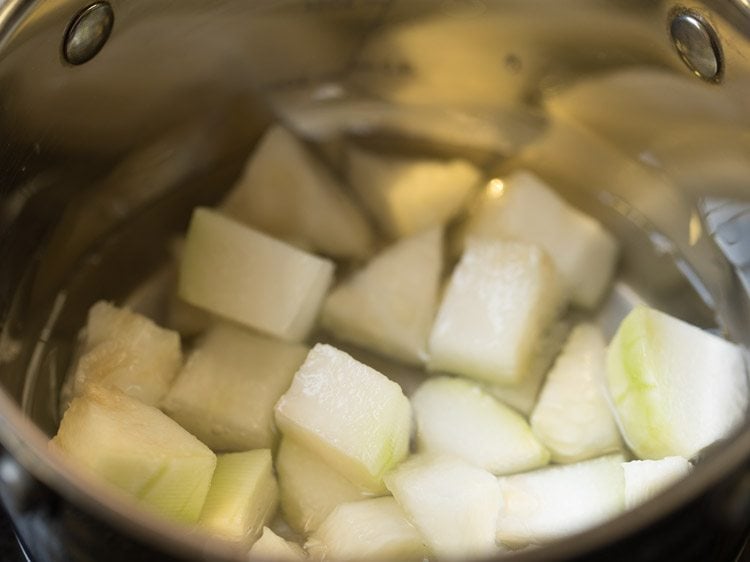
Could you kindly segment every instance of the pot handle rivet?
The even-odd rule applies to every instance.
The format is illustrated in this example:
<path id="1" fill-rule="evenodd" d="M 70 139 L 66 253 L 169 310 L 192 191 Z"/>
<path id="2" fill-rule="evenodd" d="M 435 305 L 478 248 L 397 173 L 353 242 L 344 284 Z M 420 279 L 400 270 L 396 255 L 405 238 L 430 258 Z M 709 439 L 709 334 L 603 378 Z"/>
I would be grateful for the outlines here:
<path id="1" fill-rule="evenodd" d="M 89 61 L 98 54 L 109 38 L 114 24 L 114 13 L 108 2 L 96 2 L 77 13 L 73 18 L 66 31 L 63 44 L 63 58 L 72 65 L 79 65 Z"/>
<path id="2" fill-rule="evenodd" d="M 678 10 L 672 14 L 669 30 L 672 42 L 681 59 L 693 74 L 707 81 L 717 82 L 721 79 L 723 71 L 723 55 L 719 40 L 714 29 L 704 18 L 694 11 L 686 10 Z"/>

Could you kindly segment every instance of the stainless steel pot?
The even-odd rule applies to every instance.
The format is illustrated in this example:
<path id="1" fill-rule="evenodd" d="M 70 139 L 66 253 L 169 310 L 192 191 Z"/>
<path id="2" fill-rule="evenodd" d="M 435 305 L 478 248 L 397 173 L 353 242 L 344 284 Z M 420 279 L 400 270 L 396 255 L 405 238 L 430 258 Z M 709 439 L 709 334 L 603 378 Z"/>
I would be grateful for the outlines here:
<path id="1" fill-rule="evenodd" d="M 92 4 L 79 0 L 0 0 L 0 443 L 0 494 L 34 560 L 238 560 L 240 555 L 221 543 L 163 522 L 81 479 L 74 469 L 46 449 L 58 417 L 56 397 L 87 307 L 99 298 L 123 299 L 166 258 L 169 237 L 184 227 L 192 205 L 214 201 L 232 184 L 258 135 L 275 114 L 306 137 L 334 168 L 339 164 L 341 143 L 360 142 L 392 151 L 465 155 L 492 172 L 525 165 L 560 187 L 565 196 L 605 222 L 622 240 L 624 255 L 615 299 L 604 313 L 615 315 L 634 294 L 694 323 L 719 330 L 746 346 L 750 341 L 750 206 L 750 4 L 745 0 L 567 0 L 311 0 L 283 1 L 113 0 Z M 746 428 L 708 453 L 688 479 L 650 503 L 600 528 L 545 549 L 519 554 L 517 559 L 700 560 L 730 559 L 739 551 L 750 523 L 750 430 Z"/>

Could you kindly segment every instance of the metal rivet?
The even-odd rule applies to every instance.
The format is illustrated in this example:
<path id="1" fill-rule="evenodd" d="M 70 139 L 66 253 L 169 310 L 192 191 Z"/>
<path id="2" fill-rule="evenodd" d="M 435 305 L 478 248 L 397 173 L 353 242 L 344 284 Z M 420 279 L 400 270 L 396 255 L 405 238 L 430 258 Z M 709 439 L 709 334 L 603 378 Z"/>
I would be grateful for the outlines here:
<path id="1" fill-rule="evenodd" d="M 79 65 L 87 62 L 97 55 L 109 38 L 114 22 L 114 14 L 110 5 L 106 2 L 97 2 L 84 9 L 73 18 L 66 32 L 63 47 L 63 54 L 66 61 L 74 65 Z"/>
<path id="2" fill-rule="evenodd" d="M 687 11 L 680 11 L 673 16 L 670 26 L 670 30 L 672 41 L 682 60 L 695 75 L 705 80 L 715 82 L 721 78 L 723 68 L 722 51 L 716 34 L 711 26 L 696 13 Z"/>

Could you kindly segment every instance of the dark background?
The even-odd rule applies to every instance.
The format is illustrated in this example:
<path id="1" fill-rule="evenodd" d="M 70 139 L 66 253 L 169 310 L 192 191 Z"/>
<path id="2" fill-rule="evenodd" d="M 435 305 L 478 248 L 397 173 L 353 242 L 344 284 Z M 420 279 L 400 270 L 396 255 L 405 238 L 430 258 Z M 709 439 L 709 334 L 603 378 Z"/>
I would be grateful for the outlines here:
<path id="1" fill-rule="evenodd" d="M 2 508 L 0 508 L 0 562 L 26 562 L 26 558 L 23 555 L 16 541 L 11 524 Z M 747 548 L 745 552 L 736 562 L 750 562 L 750 552 Z M 716 561 L 703 561 L 706 562 L 718 562 Z"/>

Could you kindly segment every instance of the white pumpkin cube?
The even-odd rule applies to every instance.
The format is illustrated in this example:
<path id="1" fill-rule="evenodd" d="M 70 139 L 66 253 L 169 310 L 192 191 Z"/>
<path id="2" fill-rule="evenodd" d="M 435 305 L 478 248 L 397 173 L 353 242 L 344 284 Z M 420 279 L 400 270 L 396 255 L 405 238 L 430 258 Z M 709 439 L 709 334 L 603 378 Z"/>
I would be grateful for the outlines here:
<path id="1" fill-rule="evenodd" d="M 464 380 L 445 377 L 439 377 L 424 382 L 412 397 L 412 403 L 417 429 L 417 444 L 420 452 L 455 455 L 496 475 L 513 473 L 540 467 L 549 462 L 550 454 L 534 435 L 526 420 L 518 413 L 489 395 L 477 384 Z"/>
<path id="2" fill-rule="evenodd" d="M 288 341 L 300 341 L 306 337 L 314 324 L 326 293 L 331 284 L 334 266 L 331 262 L 300 250 L 247 227 L 206 208 L 197 208 L 194 212 L 188 232 L 181 263 L 179 283 L 179 296 L 188 302 L 225 318 Z"/>
<path id="3" fill-rule="evenodd" d="M 119 308 L 101 300 L 90 308 L 82 351 L 73 371 L 72 387 L 74 396 L 81 396 L 90 384 L 115 388 L 150 405 L 157 405 L 167 391 L 182 363 L 180 339 L 176 332 L 159 327 L 151 320 L 126 308 Z"/>
<path id="4" fill-rule="evenodd" d="M 625 503 L 627 510 L 635 507 L 654 497 L 689 474 L 692 469 L 690 462 L 682 457 L 674 456 L 656 460 L 636 460 L 623 463 L 625 483 Z"/>
<path id="5" fill-rule="evenodd" d="M 411 407 L 400 387 L 375 370 L 355 360 L 345 353 L 329 345 L 318 344 L 310 352 L 295 376 L 291 386 L 276 405 L 276 420 L 281 432 L 319 455 L 355 484 L 376 492 L 383 490 L 382 476 L 408 454 L 411 419 Z"/>
<path id="6" fill-rule="evenodd" d="M 264 135 L 250 157 L 241 178 L 228 194 L 221 206 L 222 211 L 235 219 L 303 248 L 340 258 L 362 258 L 368 254 L 373 242 L 371 230 L 358 208 L 348 198 L 342 185 L 326 167 L 314 157 L 292 133 L 280 126 L 272 126 Z"/>
<path id="7" fill-rule="evenodd" d="M 274 407 L 279 398 L 288 388 L 296 371 L 303 362 L 309 349 L 304 346 L 266 338 L 233 325 L 221 323 L 212 328 L 203 338 L 191 354 L 162 404 L 165 412 L 214 450 L 223 451 L 241 451 L 273 447 L 277 435 L 274 419 Z"/>
<path id="8" fill-rule="evenodd" d="M 530 370 L 538 341 L 553 322 L 563 304 L 563 295 L 556 269 L 544 251 L 536 246 L 520 242 L 471 239 L 467 243 L 463 256 L 453 272 L 435 321 L 429 341 L 430 367 L 434 370 L 441 370 L 493 383 L 519 384 Z"/>
<path id="9" fill-rule="evenodd" d="M 250 559 L 269 560 L 276 560 L 292 562 L 305 560 L 307 557 L 306 553 L 301 546 L 293 542 L 284 539 L 267 527 L 264 527 L 261 536 L 253 545 L 249 553 Z"/>
<path id="10" fill-rule="evenodd" d="M 570 332 L 570 322 L 564 317 L 554 323 L 537 342 L 533 356 L 529 364 L 528 369 L 520 383 L 512 384 L 486 384 L 485 388 L 487 392 L 505 404 L 510 406 L 529 419 L 537 403 L 541 388 L 554 361 L 558 355 Z"/>
<path id="11" fill-rule="evenodd" d="M 515 239 L 539 245 L 547 252 L 560 272 L 573 303 L 592 309 L 600 301 L 611 280 L 618 254 L 618 245 L 614 238 L 599 222 L 570 205 L 551 188 L 534 175 L 526 171 L 517 171 L 505 180 L 494 179 L 489 183 L 467 229 L 468 235 L 472 237 L 486 237 L 496 239 Z"/>
<path id="12" fill-rule="evenodd" d="M 349 180 L 385 232 L 393 238 L 408 236 L 429 228 L 444 224 L 464 208 L 481 178 L 480 171 L 467 161 L 459 159 L 446 161 L 422 159 L 389 158 L 359 149 L 350 149 L 349 154 Z"/>
<path id="13" fill-rule="evenodd" d="M 603 336 L 597 327 L 591 324 L 580 324 L 572 332 L 562 352 L 548 375 L 531 418 L 531 426 L 535 434 L 551 450 L 553 462 L 570 463 L 600 456 L 621 450 L 622 444 L 618 428 L 607 402 L 605 384 L 605 344 Z"/>
<path id="14" fill-rule="evenodd" d="M 282 512 L 289 525 L 298 532 L 305 535 L 316 530 L 331 512 L 340 504 L 364 499 L 370 496 L 322 460 L 316 454 L 285 437 L 280 444 L 276 459 L 276 466 L 280 491 L 280 503 Z"/>
<path id="15" fill-rule="evenodd" d="M 408 363 L 419 364 L 426 360 L 427 341 L 436 310 L 443 264 L 442 229 L 434 228 L 397 242 L 376 256 L 361 270 L 335 288 L 327 298 L 322 313 L 322 325 L 338 338 Z"/>
<path id="16" fill-rule="evenodd" d="M 426 554 L 424 542 L 419 532 L 408 520 L 403 511 L 393 497 L 383 497 L 339 505 L 325 520 L 315 533 L 307 540 L 306 547 L 312 558 L 321 560 L 325 559 L 340 560 L 423 560 Z"/>
<path id="17" fill-rule="evenodd" d="M 458 559 L 491 556 L 497 553 L 495 541 L 496 528 L 501 501 L 500 491 L 496 478 L 488 472 L 454 457 L 420 455 L 410 459 L 385 477 L 387 486 L 410 520 L 421 534 L 430 552 L 437 558 Z"/>
<path id="18" fill-rule="evenodd" d="M 529 545 L 543 545 L 602 523 L 621 513 L 625 507 L 625 486 L 621 455 L 605 457 L 573 464 L 556 466 L 526 473 L 499 478 L 502 499 L 500 513 L 497 525 L 497 540 L 513 549 Z"/>

